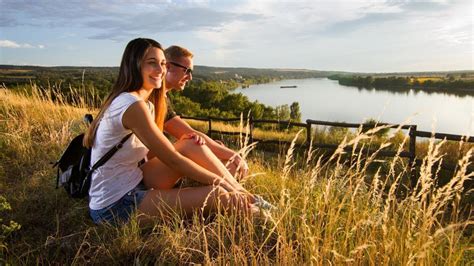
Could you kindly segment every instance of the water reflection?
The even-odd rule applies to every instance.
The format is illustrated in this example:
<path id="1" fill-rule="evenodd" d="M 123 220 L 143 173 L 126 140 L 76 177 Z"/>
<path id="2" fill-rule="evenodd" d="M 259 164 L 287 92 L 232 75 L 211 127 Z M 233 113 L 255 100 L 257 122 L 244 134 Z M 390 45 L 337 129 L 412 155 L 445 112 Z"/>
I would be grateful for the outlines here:
<path id="1" fill-rule="evenodd" d="M 421 92 L 425 93 L 429 95 L 434 94 L 449 95 L 453 95 L 461 98 L 470 97 L 474 96 L 474 91 L 468 90 L 461 90 L 443 89 L 439 88 L 433 89 L 420 88 L 402 87 L 395 87 L 385 88 L 373 87 L 369 88 L 363 87 L 356 87 L 343 85 L 339 85 L 341 86 L 353 88 L 357 88 L 358 91 L 382 91 L 387 92 L 393 94 L 401 94 L 408 95 L 412 91 L 416 95 Z"/>

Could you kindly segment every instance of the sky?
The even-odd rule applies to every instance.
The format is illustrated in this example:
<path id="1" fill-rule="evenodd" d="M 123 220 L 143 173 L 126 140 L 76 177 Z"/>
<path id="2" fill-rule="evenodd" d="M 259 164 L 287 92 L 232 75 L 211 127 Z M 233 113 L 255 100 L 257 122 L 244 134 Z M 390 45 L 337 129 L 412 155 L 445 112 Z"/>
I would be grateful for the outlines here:
<path id="1" fill-rule="evenodd" d="M 474 13 L 472 0 L 431 0 L 423 1 L 371 0 L 297 0 L 293 1 L 253 0 L 224 0 L 220 1 L 204 0 L 104 0 L 100 1 L 84 0 L 0 0 L 0 64 L 52 66 L 118 66 L 125 46 L 131 40 L 138 37 L 154 38 L 165 47 L 174 44 L 186 47 L 195 53 L 194 63 L 198 65 L 225 67 L 284 68 L 362 72 L 390 72 L 474 70 L 474 48 L 473 35 Z"/>

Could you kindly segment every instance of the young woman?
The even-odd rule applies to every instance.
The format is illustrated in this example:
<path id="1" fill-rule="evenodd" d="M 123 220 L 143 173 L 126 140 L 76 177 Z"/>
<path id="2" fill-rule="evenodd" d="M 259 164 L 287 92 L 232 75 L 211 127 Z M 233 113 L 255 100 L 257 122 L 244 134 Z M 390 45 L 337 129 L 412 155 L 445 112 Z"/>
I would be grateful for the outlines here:
<path id="1" fill-rule="evenodd" d="M 95 223 L 107 222 L 114 223 L 118 221 L 126 222 L 135 209 L 140 212 L 139 219 L 146 220 L 150 217 L 161 215 L 170 211 L 189 214 L 197 210 L 214 211 L 220 208 L 227 210 L 236 209 L 247 213 L 254 208 L 255 197 L 243 188 L 233 177 L 217 157 L 195 136 L 185 137 L 172 144 L 164 135 L 162 131 L 166 113 L 165 89 L 163 80 L 166 70 L 166 61 L 161 44 L 151 39 L 138 38 L 129 42 L 123 55 L 117 80 L 101 109 L 97 117 L 91 125 L 84 139 L 84 146 L 92 147 L 91 164 L 93 164 L 128 134 L 133 133 L 118 151 L 102 166 L 93 173 L 89 194 L 90 198 L 89 207 L 91 216 Z M 181 189 L 173 189 L 176 180 L 183 175 L 201 182 L 204 186 Z M 142 184 L 153 184 L 154 189 L 146 190 Z"/>

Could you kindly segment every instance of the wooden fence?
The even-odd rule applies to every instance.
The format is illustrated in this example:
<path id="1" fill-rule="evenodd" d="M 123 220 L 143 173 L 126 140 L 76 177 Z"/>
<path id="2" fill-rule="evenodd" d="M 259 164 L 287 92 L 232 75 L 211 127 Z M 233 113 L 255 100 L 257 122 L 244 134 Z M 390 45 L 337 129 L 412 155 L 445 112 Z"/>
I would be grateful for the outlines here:
<path id="1" fill-rule="evenodd" d="M 307 148 L 311 145 L 316 148 L 332 150 L 337 149 L 338 145 L 321 143 L 311 143 L 312 127 L 314 125 L 349 128 L 359 128 L 361 127 L 369 129 L 375 126 L 384 126 L 388 128 L 399 128 L 404 130 L 408 130 L 409 138 L 408 150 L 403 150 L 399 155 L 396 151 L 386 150 L 378 151 L 378 156 L 389 157 L 399 156 L 408 159 L 413 176 L 415 176 L 414 167 L 421 165 L 422 160 L 416 158 L 416 145 L 417 137 L 426 138 L 444 139 L 454 141 L 461 141 L 474 143 L 474 137 L 467 137 L 459 135 L 439 133 L 435 133 L 417 130 L 417 125 L 406 125 L 382 123 L 372 124 L 374 123 L 356 123 L 334 122 L 307 119 L 305 123 L 299 123 L 288 121 L 254 119 L 251 117 L 243 119 L 248 122 L 249 126 L 248 138 L 250 143 L 257 141 L 260 143 L 286 144 L 290 144 L 290 141 L 256 139 L 253 134 L 255 125 L 260 124 L 274 124 L 289 127 L 295 127 L 304 128 L 306 132 L 305 142 L 301 145 Z M 181 118 L 186 119 L 204 121 L 208 123 L 207 135 L 211 136 L 214 133 L 226 135 L 239 135 L 244 133 L 239 132 L 221 131 L 212 129 L 212 121 L 229 122 L 239 122 L 242 118 L 224 118 L 210 117 L 204 118 L 188 116 L 181 116 Z M 444 163 L 440 166 L 446 170 L 454 170 L 456 165 Z M 364 150 L 368 155 L 376 151 L 374 150 Z M 350 146 L 344 149 L 348 152 L 354 151 Z M 361 150 L 356 148 L 355 153 Z"/>

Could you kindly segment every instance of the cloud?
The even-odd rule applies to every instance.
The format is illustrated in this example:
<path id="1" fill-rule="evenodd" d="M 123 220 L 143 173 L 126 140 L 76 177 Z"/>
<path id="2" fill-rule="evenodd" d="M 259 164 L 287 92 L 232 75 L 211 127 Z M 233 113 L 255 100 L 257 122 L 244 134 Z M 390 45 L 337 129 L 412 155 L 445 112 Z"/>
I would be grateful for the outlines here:
<path id="1" fill-rule="evenodd" d="M 466 44 L 472 44 L 472 10 L 472 4 L 465 0 L 457 1 L 370 1 L 348 0 L 318 1 L 302 0 L 290 2 L 286 1 L 248 0 L 233 7 L 233 12 L 240 13 L 257 14 L 259 18 L 258 23 L 251 21 L 237 21 L 224 25 L 219 31 L 199 30 L 196 35 L 201 41 L 209 43 L 213 50 L 206 53 L 210 61 L 215 60 L 214 65 L 246 65 L 294 67 L 377 71 L 403 69 L 412 62 L 423 62 L 426 66 L 438 60 L 436 55 L 441 53 L 454 56 L 466 50 Z M 432 69 L 439 67 L 435 64 Z"/>
<path id="2" fill-rule="evenodd" d="M 472 0 L 301 0 L 294 1 L 282 0 L 228 0 L 224 1 L 204 0 L 81 0 L 42 0 L 40 5 L 36 0 L 1 0 L 0 33 L 5 28 L 3 39 L 21 40 L 14 35 L 15 31 L 40 31 L 47 34 L 54 32 L 54 37 L 27 41 L 31 43 L 45 43 L 50 47 L 62 45 L 66 47 L 71 46 L 65 39 L 73 37 L 76 51 L 84 48 L 84 43 L 91 43 L 89 47 L 99 47 L 111 40 L 120 43 L 138 36 L 158 37 L 168 42 L 183 44 L 192 48 L 204 63 L 213 65 L 270 67 L 270 66 L 352 70 L 399 70 L 411 65 L 428 65 L 437 61 L 441 62 L 447 58 L 468 58 L 472 63 L 472 6 Z M 42 44 L 21 44 L 9 41 L 13 43 L 2 43 L 0 47 L 35 48 L 45 48 Z M 85 39 L 104 40 L 91 42 Z"/>
<path id="3" fill-rule="evenodd" d="M 288 40 L 292 42 L 304 42 L 308 40 L 342 37 L 355 33 L 363 33 L 364 29 L 376 26 L 387 33 L 398 28 L 384 28 L 385 25 L 398 24 L 401 28 L 408 24 L 416 30 L 416 22 L 421 21 L 421 24 L 425 23 L 430 16 L 436 17 L 440 14 L 457 6 L 462 8 L 472 16 L 472 9 L 467 8 L 463 0 L 455 3 L 449 3 L 445 0 L 423 1 L 404 1 L 382 0 L 375 1 L 359 0 L 341 0 L 325 1 L 303 0 L 290 2 L 286 1 L 247 0 L 233 7 L 234 12 L 240 14 L 244 12 L 248 14 L 259 15 L 258 23 L 251 21 L 247 22 L 243 20 L 224 25 L 219 32 L 210 33 L 204 29 L 199 35 L 216 43 L 223 46 L 244 38 L 250 43 L 256 41 L 273 43 Z M 456 17 L 472 25 L 472 21 L 456 15 L 452 12 L 444 18 L 451 23 Z M 444 23 L 438 20 L 429 22 L 432 28 Z"/>
<path id="4" fill-rule="evenodd" d="M 92 21 L 85 24 L 88 27 L 96 29 L 100 32 L 89 37 L 92 39 L 105 39 L 120 40 L 129 38 L 130 36 L 143 35 L 152 35 L 166 32 L 170 33 L 202 31 L 220 31 L 223 27 L 236 21 L 254 21 L 259 19 L 259 15 L 249 14 L 239 14 L 231 12 L 220 11 L 205 7 L 168 7 L 168 8 L 153 12 L 144 12 L 133 15 L 129 14 L 118 17 Z"/>
<path id="5" fill-rule="evenodd" d="M 0 47 L 5 48 L 19 48 L 22 47 L 18 44 L 12 41 L 8 40 L 0 40 Z"/>
<path id="6" fill-rule="evenodd" d="M 328 1 L 319 1 L 303 0 L 291 2 L 283 1 L 270 2 L 266 0 L 249 0 L 233 7 L 234 12 L 240 14 L 246 13 L 258 17 L 258 24 L 253 20 L 246 21 L 244 20 L 234 21 L 223 26 L 220 31 L 213 32 L 204 29 L 197 35 L 214 42 L 223 47 L 236 41 L 248 40 L 250 45 L 256 41 L 275 45 L 275 41 L 280 42 L 287 40 L 297 42 L 330 32 L 335 33 L 335 29 L 340 30 L 352 31 L 357 27 L 371 22 L 376 23 L 385 20 L 402 12 L 401 6 L 392 4 L 391 1 L 344 1 L 340 0 Z"/>
<path id="7" fill-rule="evenodd" d="M 87 37 L 94 39 L 123 40 L 132 36 L 153 34 L 165 32 L 190 32 L 198 30 L 219 30 L 227 24 L 237 21 L 254 21 L 258 19 L 258 15 L 217 9 L 208 1 L 197 0 L 179 1 L 123 1 L 96 1 L 88 0 L 79 2 L 73 1 L 45 1 L 40 5 L 31 0 L 7 0 L 3 7 L 5 16 L 0 19 L 0 27 L 30 26 L 39 27 L 72 27 L 88 29 L 90 33 Z"/>
<path id="8" fill-rule="evenodd" d="M 38 48 L 42 49 L 46 47 L 43 45 L 34 46 L 30 44 L 26 43 L 22 43 L 22 44 L 9 40 L 0 40 L 0 47 L 3 48 Z"/>
<path id="9" fill-rule="evenodd" d="M 2 3 L 2 17 L 0 26 L 34 26 L 41 27 L 46 25 L 55 27 L 60 26 L 68 26 L 77 24 L 77 21 L 81 21 L 96 17 L 111 16 L 115 15 L 116 5 L 106 3 L 105 1 L 94 1 L 90 0 L 78 1 L 45 0 L 40 2 L 33 0 L 4 0 Z"/>

